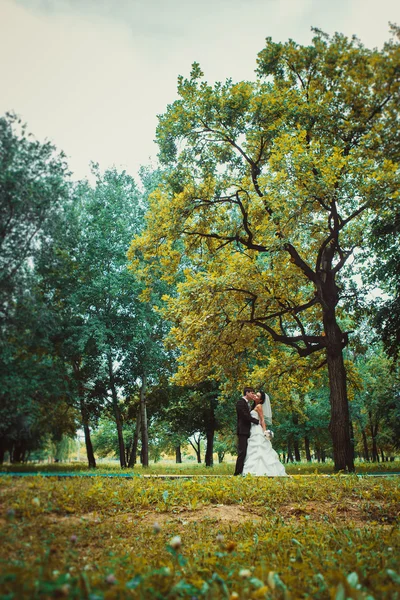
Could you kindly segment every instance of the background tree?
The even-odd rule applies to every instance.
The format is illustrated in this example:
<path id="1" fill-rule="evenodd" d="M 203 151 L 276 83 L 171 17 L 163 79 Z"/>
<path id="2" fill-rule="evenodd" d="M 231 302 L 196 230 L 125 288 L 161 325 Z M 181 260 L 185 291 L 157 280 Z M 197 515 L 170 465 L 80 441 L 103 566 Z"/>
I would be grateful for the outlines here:
<path id="1" fill-rule="evenodd" d="M 67 227 L 65 236 L 59 236 L 55 249 L 51 247 L 44 263 L 47 270 L 45 282 L 50 284 L 50 268 L 55 277 L 47 293 L 53 304 L 55 296 L 64 302 L 64 318 L 75 325 L 74 329 L 69 326 L 68 336 L 62 336 L 63 357 L 70 363 L 79 401 L 85 433 L 89 463 L 93 466 L 94 458 L 89 435 L 89 423 L 95 403 L 100 407 L 108 404 L 112 406 L 118 434 L 120 463 L 123 468 L 127 465 L 120 400 L 121 394 L 128 398 L 139 374 L 131 369 L 134 362 L 140 360 L 146 328 L 144 312 L 151 313 L 151 307 L 143 305 L 138 299 L 141 289 L 132 272 L 127 270 L 126 253 L 130 238 L 141 229 L 143 210 L 140 193 L 133 179 L 124 172 L 120 173 L 113 169 L 106 171 L 103 176 L 95 164 L 93 171 L 97 181 L 92 188 L 86 181 L 76 185 L 73 201 L 65 218 L 67 222 L 75 223 L 75 228 Z"/>
<path id="2" fill-rule="evenodd" d="M 394 369 L 392 361 L 384 354 L 381 346 L 375 343 L 364 356 L 359 357 L 357 365 L 360 376 L 360 385 L 351 404 L 351 412 L 359 434 L 358 446 L 360 454 L 364 456 L 364 460 L 377 462 L 385 460 L 385 456 L 394 454 L 399 448 L 400 431 L 399 424 L 400 405 L 399 384 L 399 376 L 398 369 Z"/>
<path id="3" fill-rule="evenodd" d="M 373 251 L 372 265 L 371 259 L 366 261 L 364 277 L 369 282 L 383 290 L 386 296 L 383 300 L 375 292 L 372 310 L 372 321 L 374 326 L 381 338 L 388 355 L 396 360 L 398 356 L 400 347 L 400 223 L 400 213 L 394 201 L 392 210 L 388 210 L 373 221 L 370 238 L 370 246 Z"/>
<path id="4" fill-rule="evenodd" d="M 64 153 L 58 153 L 53 145 L 48 142 L 43 144 L 35 140 L 18 117 L 9 113 L 0 118 L 0 301 L 1 319 L 5 318 L 13 308 L 12 297 L 21 269 L 27 268 L 29 259 L 33 259 L 49 223 L 68 194 L 67 169 Z"/>
<path id="5" fill-rule="evenodd" d="M 38 287 L 36 264 L 43 245 L 47 240 L 53 222 L 68 200 L 69 186 L 67 169 L 63 154 L 57 152 L 51 143 L 40 144 L 32 137 L 16 116 L 8 115 L 0 119 L 0 381 L 0 461 L 8 451 L 11 462 L 27 460 L 29 454 L 45 446 L 49 435 L 55 441 L 60 440 L 63 434 L 73 435 L 77 429 L 76 413 L 71 405 L 63 362 L 52 353 L 51 336 L 54 332 L 55 323 L 52 314 L 42 302 Z"/>

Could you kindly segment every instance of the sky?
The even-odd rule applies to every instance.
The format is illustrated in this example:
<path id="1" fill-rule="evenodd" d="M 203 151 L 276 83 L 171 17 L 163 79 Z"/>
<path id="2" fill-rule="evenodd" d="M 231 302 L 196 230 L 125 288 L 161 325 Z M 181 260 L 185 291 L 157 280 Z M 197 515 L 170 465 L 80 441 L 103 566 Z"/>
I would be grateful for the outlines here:
<path id="1" fill-rule="evenodd" d="M 389 22 L 400 24 L 400 2 L 396 0 L 9 0 L 0 0 L 0 116 L 7 111 L 16 112 L 40 141 L 49 140 L 66 153 L 74 180 L 89 176 L 91 161 L 98 162 L 102 170 L 114 166 L 126 170 L 135 177 L 139 167 L 156 161 L 157 147 L 154 141 L 158 115 L 164 113 L 168 104 L 175 101 L 178 75 L 188 76 L 193 62 L 199 62 L 208 82 L 232 80 L 254 79 L 257 54 L 263 48 L 266 36 L 283 42 L 291 38 L 302 44 L 310 43 L 312 36 L 311 27 L 317 27 L 330 34 L 337 31 L 350 36 L 354 34 L 368 47 L 380 47 L 389 37 Z"/>

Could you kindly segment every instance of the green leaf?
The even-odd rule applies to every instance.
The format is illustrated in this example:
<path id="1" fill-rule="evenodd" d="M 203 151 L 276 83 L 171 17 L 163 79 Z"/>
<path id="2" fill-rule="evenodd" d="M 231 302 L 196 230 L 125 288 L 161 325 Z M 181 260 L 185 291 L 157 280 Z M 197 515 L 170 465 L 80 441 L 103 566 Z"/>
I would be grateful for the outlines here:
<path id="1" fill-rule="evenodd" d="M 391 569 L 387 569 L 387 573 L 394 583 L 399 584 L 400 586 L 400 577 L 395 571 Z"/>
<path id="2" fill-rule="evenodd" d="M 126 588 L 131 589 L 135 589 L 140 585 L 143 580 L 143 577 L 140 575 L 136 575 L 136 576 L 126 583 Z"/>

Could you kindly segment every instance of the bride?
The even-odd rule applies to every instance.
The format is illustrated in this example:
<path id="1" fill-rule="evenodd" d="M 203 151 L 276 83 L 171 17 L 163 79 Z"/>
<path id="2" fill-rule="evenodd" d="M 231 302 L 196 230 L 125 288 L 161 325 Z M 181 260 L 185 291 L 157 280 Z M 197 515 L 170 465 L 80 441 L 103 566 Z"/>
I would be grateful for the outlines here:
<path id="1" fill-rule="evenodd" d="M 256 394 L 255 406 L 251 412 L 251 416 L 260 419 L 260 425 L 251 424 L 250 437 L 248 441 L 247 451 L 243 471 L 243 475 L 250 474 L 258 476 L 287 476 L 284 466 L 279 461 L 278 455 L 272 446 L 270 439 L 270 435 L 266 429 L 265 420 L 272 423 L 272 412 L 269 398 L 262 390 Z"/>

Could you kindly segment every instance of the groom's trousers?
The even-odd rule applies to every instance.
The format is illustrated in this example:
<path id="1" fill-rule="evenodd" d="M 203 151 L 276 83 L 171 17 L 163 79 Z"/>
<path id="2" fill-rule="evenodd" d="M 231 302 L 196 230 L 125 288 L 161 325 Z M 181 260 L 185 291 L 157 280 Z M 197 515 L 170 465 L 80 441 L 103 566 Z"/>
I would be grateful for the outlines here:
<path id="1" fill-rule="evenodd" d="M 238 455 L 234 475 L 241 475 L 243 471 L 244 464 L 246 456 L 248 443 L 249 435 L 240 434 L 238 437 Z"/>

